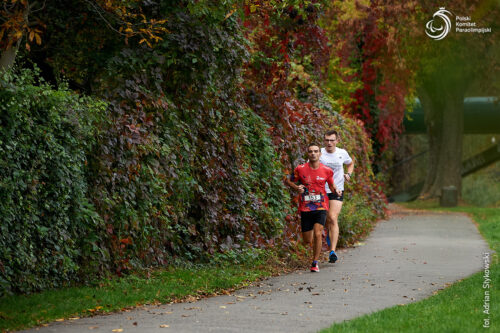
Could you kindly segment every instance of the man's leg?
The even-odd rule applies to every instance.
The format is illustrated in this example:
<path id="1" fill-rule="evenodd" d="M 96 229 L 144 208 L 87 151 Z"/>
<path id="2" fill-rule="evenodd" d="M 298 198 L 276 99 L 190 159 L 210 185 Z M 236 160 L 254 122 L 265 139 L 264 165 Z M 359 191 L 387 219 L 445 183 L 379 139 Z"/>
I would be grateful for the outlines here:
<path id="1" fill-rule="evenodd" d="M 326 225 L 330 240 L 330 244 L 329 249 L 331 251 L 335 251 L 338 240 L 339 232 L 338 219 L 342 206 L 343 202 L 338 200 L 329 200 L 329 208 Z"/>
<path id="2" fill-rule="evenodd" d="M 313 261 L 318 261 L 318 260 L 320 256 L 322 245 L 322 233 L 324 228 L 322 224 L 318 223 L 315 223 L 313 229 L 313 234 L 314 232 L 313 239 L 314 237 L 313 248 Z"/>
<path id="3" fill-rule="evenodd" d="M 312 246 L 313 254 L 313 262 L 311 266 L 311 272 L 319 272 L 319 267 L 318 260 L 320 255 L 322 244 L 322 235 L 327 213 L 327 212 L 323 210 L 321 211 L 309 212 L 301 214 L 301 226 L 303 231 L 302 234 L 304 244 L 309 244 Z"/>
<path id="4" fill-rule="evenodd" d="M 303 232 L 302 233 L 303 242 L 305 246 L 312 246 L 313 240 L 313 230 L 309 230 L 311 231 Z"/>

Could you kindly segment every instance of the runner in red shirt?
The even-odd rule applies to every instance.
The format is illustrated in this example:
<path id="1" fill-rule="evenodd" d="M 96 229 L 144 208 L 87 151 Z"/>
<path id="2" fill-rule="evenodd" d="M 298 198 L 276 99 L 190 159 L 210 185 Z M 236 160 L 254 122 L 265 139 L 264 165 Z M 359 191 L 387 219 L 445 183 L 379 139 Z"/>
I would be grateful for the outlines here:
<path id="1" fill-rule="evenodd" d="M 301 225 L 303 240 L 305 244 L 310 244 L 313 248 L 313 262 L 311 266 L 311 272 L 319 272 L 319 266 L 318 261 L 322 245 L 322 232 L 325 224 L 329 201 L 325 188 L 325 183 L 328 183 L 332 192 L 338 192 L 333 180 L 333 171 L 319 162 L 321 152 L 318 144 L 310 144 L 307 151 L 309 162 L 298 166 L 294 171 L 291 179 L 287 179 L 288 184 L 293 188 L 299 191 L 300 195 L 299 204 L 299 211 L 301 215 Z M 294 181 L 300 182 L 300 185 L 295 184 Z"/>

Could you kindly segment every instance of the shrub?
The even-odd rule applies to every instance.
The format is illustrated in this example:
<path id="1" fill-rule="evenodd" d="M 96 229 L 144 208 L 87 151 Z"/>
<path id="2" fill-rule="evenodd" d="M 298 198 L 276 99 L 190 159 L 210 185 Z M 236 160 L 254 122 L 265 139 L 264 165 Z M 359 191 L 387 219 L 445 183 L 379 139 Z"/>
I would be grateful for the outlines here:
<path id="1" fill-rule="evenodd" d="M 92 149 L 95 134 L 91 118 L 105 107 L 102 102 L 80 97 L 63 87 L 55 90 L 43 82 L 37 82 L 37 72 L 25 70 L 19 73 L 7 72 L 0 77 L 0 273 L 0 290 L 28 292 L 44 288 L 61 286 L 76 278 L 82 256 L 93 256 L 93 231 L 101 222 L 93 207 L 86 198 L 87 189 L 86 176 L 86 153 Z"/>

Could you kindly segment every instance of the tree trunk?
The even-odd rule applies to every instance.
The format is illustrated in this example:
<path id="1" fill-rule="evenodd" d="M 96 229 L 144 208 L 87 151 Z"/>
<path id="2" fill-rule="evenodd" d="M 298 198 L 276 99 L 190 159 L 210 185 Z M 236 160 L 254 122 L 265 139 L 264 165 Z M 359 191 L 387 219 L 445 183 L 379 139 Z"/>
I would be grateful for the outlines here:
<path id="1" fill-rule="evenodd" d="M 17 53 L 21 44 L 23 37 L 17 40 L 9 49 L 3 50 L 1 51 L 0 60 L 0 73 L 5 71 L 14 65 L 16 59 Z M 28 3 L 25 8 L 23 14 L 24 23 L 27 25 L 29 24 L 28 18 L 29 16 L 30 10 L 33 5 Z"/>
<path id="2" fill-rule="evenodd" d="M 12 67 L 15 62 L 17 51 L 19 47 L 20 43 L 20 39 L 17 44 L 14 46 L 7 50 L 2 51 L 0 58 L 0 72 L 5 72 L 8 68 Z"/>
<path id="3" fill-rule="evenodd" d="M 441 193 L 441 189 L 446 186 L 456 186 L 459 196 L 461 192 L 461 175 L 462 155 L 463 133 L 463 104 L 465 88 L 459 84 L 451 85 L 447 86 L 445 80 L 440 80 L 440 84 L 436 84 L 424 85 L 418 92 L 424 112 L 428 135 L 429 143 L 429 162 L 426 179 L 420 197 L 424 199 L 438 197 Z"/>

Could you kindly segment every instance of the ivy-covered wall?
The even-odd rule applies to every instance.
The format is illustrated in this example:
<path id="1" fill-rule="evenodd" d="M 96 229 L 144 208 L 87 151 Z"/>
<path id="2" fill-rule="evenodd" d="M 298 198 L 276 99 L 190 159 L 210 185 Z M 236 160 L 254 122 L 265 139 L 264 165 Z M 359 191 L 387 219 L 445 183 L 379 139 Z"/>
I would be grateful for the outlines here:
<path id="1" fill-rule="evenodd" d="M 300 235 L 293 193 L 283 183 L 284 178 L 304 155 L 305 144 L 312 140 L 321 142 L 324 131 L 333 127 L 340 131 L 344 145 L 356 160 L 355 181 L 349 186 L 344 212 L 341 218 L 341 244 L 349 244 L 369 230 L 372 221 L 384 214 L 384 199 L 371 171 L 371 143 L 358 122 L 332 108 L 332 99 L 322 89 L 329 60 L 328 38 L 317 22 L 325 2 L 312 1 L 306 6 L 283 2 L 193 1 L 151 3 L 145 12 L 149 17 L 166 19 L 165 31 L 156 42 L 147 43 L 131 37 L 123 43 L 90 11 L 80 17 L 77 8 L 47 8 L 47 45 L 59 46 L 36 51 L 21 56 L 18 68 L 41 64 L 42 74 L 17 69 L 2 76 L 0 95 L 2 110 L 0 121 L 0 184 L 2 201 L 0 205 L 0 292 L 30 292 L 60 286 L 106 274 L 122 274 L 132 269 L 155 266 L 168 266 L 173 260 L 206 261 L 213 253 L 249 247 L 295 248 Z M 77 39 L 88 52 L 68 53 L 72 42 Z M 61 16 L 70 14 L 76 19 L 66 21 L 67 30 L 60 30 Z M 82 39 L 74 30 L 92 34 L 92 38 Z M 50 80 L 57 89 L 40 82 L 40 76 Z M 90 52 L 93 42 L 99 47 Z"/>

